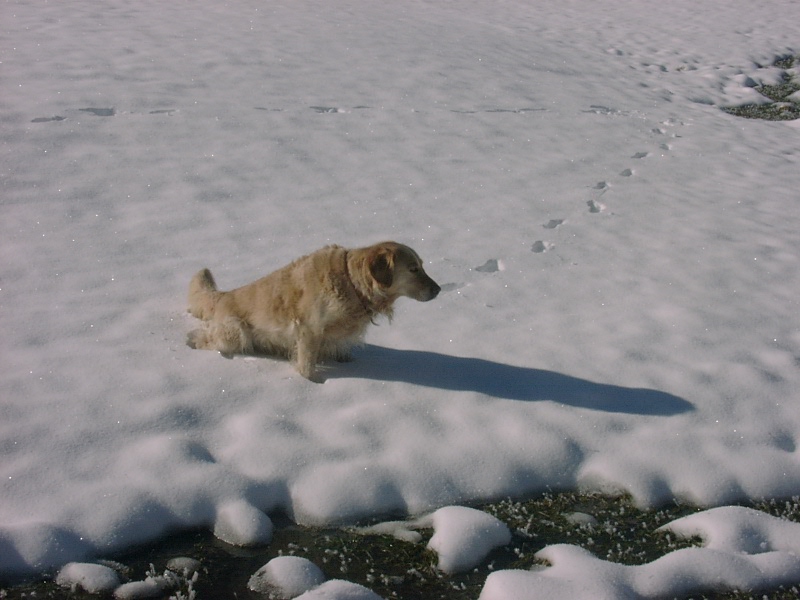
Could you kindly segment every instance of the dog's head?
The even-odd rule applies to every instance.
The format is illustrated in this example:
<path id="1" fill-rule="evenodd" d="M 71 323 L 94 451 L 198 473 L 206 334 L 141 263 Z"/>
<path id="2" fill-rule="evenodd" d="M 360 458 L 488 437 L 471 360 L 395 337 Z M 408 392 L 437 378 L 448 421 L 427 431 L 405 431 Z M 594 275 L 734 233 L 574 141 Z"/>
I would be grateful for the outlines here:
<path id="1" fill-rule="evenodd" d="M 371 247 L 368 254 L 369 271 L 373 278 L 389 297 L 405 296 L 424 302 L 434 299 L 441 290 L 440 286 L 425 273 L 422 261 L 415 251 L 409 247 L 395 242 L 384 242 Z"/>

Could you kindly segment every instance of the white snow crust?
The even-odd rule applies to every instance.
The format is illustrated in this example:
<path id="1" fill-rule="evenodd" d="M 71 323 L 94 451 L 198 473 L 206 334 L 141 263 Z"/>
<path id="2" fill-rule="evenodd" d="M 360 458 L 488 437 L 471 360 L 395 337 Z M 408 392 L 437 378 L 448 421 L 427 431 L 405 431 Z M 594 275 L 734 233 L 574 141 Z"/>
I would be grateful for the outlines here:
<path id="1" fill-rule="evenodd" d="M 565 488 L 630 492 L 642 507 L 680 498 L 714 508 L 742 499 L 800 495 L 800 260 L 796 234 L 800 229 L 800 124 L 741 120 L 719 108 L 762 100 L 753 86 L 776 78 L 775 57 L 800 53 L 800 6 L 791 0 L 641 3 L 635 0 L 568 0 L 554 4 L 488 1 L 376 3 L 342 0 L 333 12 L 322 0 L 167 3 L 77 0 L 67 3 L 5 2 L 0 39 L 0 208 L 0 577 L 30 574 L 109 554 L 183 527 L 207 526 L 236 543 L 266 543 L 271 512 L 282 509 L 300 524 L 335 524 L 391 513 L 425 514 L 445 506 Z M 189 350 L 183 339 L 196 322 L 184 312 L 187 283 L 199 267 L 210 267 L 222 289 L 242 285 L 323 244 L 367 245 L 392 238 L 415 247 L 444 291 L 433 303 L 399 302 L 393 322 L 373 327 L 353 363 L 327 365 L 322 386 L 300 379 L 285 361 Z M 735 555 L 733 539 L 694 552 L 723 552 L 723 559 L 693 559 L 698 581 L 751 582 L 746 564 L 762 569 L 762 584 L 795 572 L 790 549 Z M 545 549 L 557 574 L 581 564 L 602 574 L 610 567 L 572 548 Z M 760 527 L 760 516 L 721 512 L 717 519 Z M 678 594 L 683 580 L 662 575 L 659 589 Z M 561 586 L 559 576 L 507 574 Z M 669 557 L 643 568 L 673 574 Z M 512 583 L 495 573 L 484 592 Z"/>
<path id="2" fill-rule="evenodd" d="M 159 585 L 157 581 L 149 578 L 141 581 L 133 581 L 125 583 L 116 588 L 114 592 L 114 597 L 119 600 L 143 600 L 163 597 L 165 591 L 163 587 Z"/>
<path id="3" fill-rule="evenodd" d="M 278 598 L 294 598 L 322 584 L 325 580 L 323 572 L 312 562 L 305 558 L 293 556 L 280 556 L 271 560 L 255 573 L 248 582 L 248 589 Z"/>
<path id="4" fill-rule="evenodd" d="M 427 546 L 436 552 L 439 558 L 438 568 L 447 573 L 464 572 L 480 564 L 492 549 L 508 544 L 511 540 L 511 532 L 505 524 L 491 515 L 475 509 L 461 506 L 450 506 L 439 509 L 426 518 L 421 519 L 418 524 L 423 527 L 428 526 L 435 530 Z"/>
<path id="5" fill-rule="evenodd" d="M 80 589 L 92 594 L 97 593 L 114 591 L 121 583 L 118 574 L 112 569 L 106 566 L 90 563 L 81 563 L 73 562 L 65 565 L 60 569 L 56 577 L 56 584 L 74 589 Z"/>
<path id="6" fill-rule="evenodd" d="M 541 600 L 553 598 L 591 599 L 602 598 L 624 599 L 677 597 L 709 590 L 757 590 L 772 586 L 795 583 L 800 579 L 800 524 L 785 521 L 755 510 L 738 507 L 721 507 L 673 521 L 663 528 L 685 536 L 700 535 L 706 542 L 705 547 L 676 550 L 648 564 L 637 566 L 622 565 L 601 560 L 582 548 L 565 544 L 548 546 L 535 555 L 553 565 L 537 572 L 509 570 L 490 573 L 480 596 L 480 600 L 500 600 L 510 598 L 521 600 Z"/>
<path id="7" fill-rule="evenodd" d="M 238 500 L 227 503 L 220 507 L 213 530 L 216 537 L 230 544 L 238 546 L 251 546 L 268 544 L 272 540 L 273 524 L 269 517 L 252 505 L 242 500 Z"/>
<path id="8" fill-rule="evenodd" d="M 358 584 L 342 580 L 331 580 L 324 583 L 318 587 L 303 594 L 297 597 L 298 600 L 382 600 L 380 596 L 367 588 Z"/>

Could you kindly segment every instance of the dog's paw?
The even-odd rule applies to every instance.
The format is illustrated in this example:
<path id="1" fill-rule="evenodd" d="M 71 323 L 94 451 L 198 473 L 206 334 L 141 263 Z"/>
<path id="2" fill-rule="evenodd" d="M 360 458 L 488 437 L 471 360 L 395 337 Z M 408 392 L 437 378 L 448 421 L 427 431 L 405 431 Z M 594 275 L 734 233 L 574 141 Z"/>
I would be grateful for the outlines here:
<path id="1" fill-rule="evenodd" d="M 307 379 L 313 383 L 320 384 L 321 384 L 325 383 L 326 379 L 322 374 L 318 372 L 314 372 L 309 376 L 305 378 Z"/>
<path id="2" fill-rule="evenodd" d="M 205 347 L 206 340 L 206 334 L 202 329 L 197 329 L 192 331 L 187 334 L 186 343 L 187 346 L 193 349 L 201 349 Z"/>
<path id="3" fill-rule="evenodd" d="M 322 374 L 319 369 L 312 365 L 295 364 L 295 370 L 304 378 L 314 383 L 325 383 L 325 378 Z"/>
<path id="4" fill-rule="evenodd" d="M 324 376 L 320 371 L 316 370 L 312 370 L 311 372 L 302 372 L 298 371 L 300 375 L 309 381 L 313 383 L 322 384 L 327 380 Z"/>

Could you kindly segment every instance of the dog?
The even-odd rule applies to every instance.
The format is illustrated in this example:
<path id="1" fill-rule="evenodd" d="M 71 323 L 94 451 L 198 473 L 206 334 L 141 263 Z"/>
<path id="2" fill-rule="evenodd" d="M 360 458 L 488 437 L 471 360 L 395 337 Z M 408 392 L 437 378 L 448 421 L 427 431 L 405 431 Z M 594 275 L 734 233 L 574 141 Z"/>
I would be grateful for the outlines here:
<path id="1" fill-rule="evenodd" d="M 202 269 L 190 281 L 188 297 L 189 313 L 206 322 L 205 326 L 190 333 L 186 342 L 191 348 L 217 350 L 224 356 L 259 353 L 289 358 L 300 375 L 314 382 L 323 382 L 316 365 L 323 359 L 332 359 L 342 362 L 352 360 L 351 349 L 362 343 L 366 329 L 380 314 L 391 320 L 394 302 L 403 295 L 425 303 L 434 299 L 442 289 L 425 271 L 421 259 L 412 248 L 396 242 L 384 242 L 363 248 L 348 249 L 335 245 L 326 246 L 254 282 L 231 291 L 219 291 L 210 270 Z"/>

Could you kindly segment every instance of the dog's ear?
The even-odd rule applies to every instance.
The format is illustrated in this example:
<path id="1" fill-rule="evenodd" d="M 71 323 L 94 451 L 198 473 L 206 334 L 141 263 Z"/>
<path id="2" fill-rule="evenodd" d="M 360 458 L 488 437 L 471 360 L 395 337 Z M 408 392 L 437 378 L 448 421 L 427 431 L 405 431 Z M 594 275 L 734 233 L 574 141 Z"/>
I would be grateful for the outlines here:
<path id="1" fill-rule="evenodd" d="M 369 258 L 369 269 L 372 276 L 382 287 L 389 287 L 393 284 L 394 264 L 394 253 L 391 249 L 384 247 L 377 247 Z"/>

